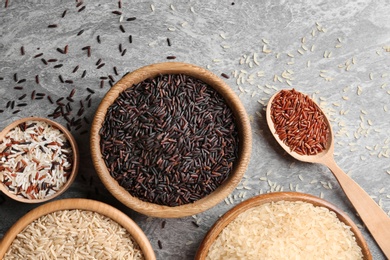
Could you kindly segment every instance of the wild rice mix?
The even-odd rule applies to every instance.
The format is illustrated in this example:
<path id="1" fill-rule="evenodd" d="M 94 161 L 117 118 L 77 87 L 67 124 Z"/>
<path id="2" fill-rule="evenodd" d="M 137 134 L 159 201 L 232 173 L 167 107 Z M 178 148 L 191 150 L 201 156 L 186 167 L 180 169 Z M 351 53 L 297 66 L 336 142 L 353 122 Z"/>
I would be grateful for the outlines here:
<path id="1" fill-rule="evenodd" d="M 4 260 L 34 259 L 116 259 L 120 260 L 125 259 L 145 259 L 139 246 L 127 230 L 111 219 L 105 216 L 95 212 L 80 210 L 62 210 L 41 217 L 31 223 L 21 232 L 16 237 L 5 255 Z"/>
<path id="2" fill-rule="evenodd" d="M 301 155 L 314 155 L 319 153 L 326 149 L 330 131 L 325 116 L 319 107 L 307 96 L 293 89 L 291 90 L 283 90 L 278 93 L 273 100 L 271 106 L 271 117 L 275 127 L 276 132 L 281 140 L 293 151 Z"/>
<path id="3" fill-rule="evenodd" d="M 184 75 L 162 75 L 152 79 L 148 79 L 124 91 L 109 108 L 100 132 L 102 156 L 113 178 L 134 196 L 143 200 L 163 205 L 176 206 L 196 201 L 209 194 L 224 182 L 232 171 L 236 159 L 238 155 L 238 133 L 233 113 L 221 95 L 207 84 L 197 79 Z"/>
<path id="4" fill-rule="evenodd" d="M 0 143 L 0 182 L 7 187 L 10 192 L 24 198 L 31 199 L 41 199 L 54 194 L 66 183 L 71 173 L 73 164 L 73 152 L 69 142 L 66 137 L 60 130 L 45 122 L 39 121 L 27 121 L 10 130 L 5 137 Z"/>

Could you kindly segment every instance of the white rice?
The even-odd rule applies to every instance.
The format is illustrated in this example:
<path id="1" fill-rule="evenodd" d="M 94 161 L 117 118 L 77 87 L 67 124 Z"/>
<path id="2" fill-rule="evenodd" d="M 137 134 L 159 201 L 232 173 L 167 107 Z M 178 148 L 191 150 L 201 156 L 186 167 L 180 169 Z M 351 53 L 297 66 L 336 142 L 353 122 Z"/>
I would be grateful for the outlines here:
<path id="1" fill-rule="evenodd" d="M 237 216 L 237 218 L 227 225 L 219 235 L 210 248 L 206 259 L 211 259 L 215 260 L 220 259 L 281 259 L 362 259 L 362 254 L 361 249 L 357 244 L 354 235 L 348 226 L 339 220 L 334 212 L 322 207 L 317 207 L 309 203 L 299 201 L 297 202 L 280 201 L 273 203 L 269 203 L 249 209 Z"/>
<path id="2" fill-rule="evenodd" d="M 62 210 L 41 217 L 30 224 L 20 233 L 18 234 L 5 255 L 4 260 L 13 259 L 82 259 L 145 259 L 139 246 L 134 240 L 127 230 L 114 221 L 107 217 L 95 212 L 79 210 Z"/>

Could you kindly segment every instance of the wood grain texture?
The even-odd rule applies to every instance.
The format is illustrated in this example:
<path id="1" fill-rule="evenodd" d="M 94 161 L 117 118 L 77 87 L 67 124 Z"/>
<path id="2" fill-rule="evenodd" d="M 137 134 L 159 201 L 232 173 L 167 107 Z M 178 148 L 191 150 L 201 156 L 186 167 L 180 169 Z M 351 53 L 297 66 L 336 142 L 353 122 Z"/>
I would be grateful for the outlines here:
<path id="1" fill-rule="evenodd" d="M 7 232 L 0 242 L 0 259 L 2 259 L 15 237 L 27 226 L 32 222 L 40 217 L 57 211 L 66 210 L 72 210 L 76 209 L 96 212 L 105 216 L 108 217 L 122 226 L 128 231 L 139 245 L 147 260 L 152 260 L 156 259 L 153 249 L 149 241 L 143 232 L 135 222 L 125 214 L 117 209 L 107 204 L 97 201 L 86 199 L 66 199 L 62 200 L 59 200 L 42 205 L 34 209 L 25 215 L 14 224 Z"/>
<path id="2" fill-rule="evenodd" d="M 93 163 L 98 174 L 103 183 L 106 187 L 117 199 L 130 208 L 143 214 L 155 217 L 174 218 L 193 215 L 204 211 L 214 206 L 220 202 L 231 193 L 240 181 L 246 170 L 249 163 L 252 143 L 252 136 L 249 119 L 244 107 L 238 97 L 224 81 L 206 69 L 190 64 L 174 62 L 168 62 L 164 63 L 158 63 L 143 67 L 128 74 L 123 78 L 109 90 L 101 102 L 97 110 L 92 124 L 90 140 L 91 146 L 91 152 Z M 164 206 L 146 202 L 132 196 L 111 177 L 109 172 L 101 155 L 99 131 L 103 123 L 108 107 L 112 104 L 122 91 L 148 78 L 156 77 L 161 74 L 185 74 L 203 81 L 219 92 L 223 97 L 235 115 L 239 134 L 239 158 L 234 169 L 226 181 L 211 194 L 193 203 L 183 205 L 175 207 Z"/>
<path id="3" fill-rule="evenodd" d="M 362 252 L 365 260 L 370 260 L 372 257 L 366 241 L 358 228 L 348 216 L 348 215 L 329 202 L 314 196 L 307 194 L 295 192 L 275 192 L 256 196 L 237 205 L 226 213 L 218 220 L 215 223 L 210 229 L 199 246 L 195 259 L 198 260 L 205 260 L 209 250 L 215 240 L 224 228 L 240 214 L 251 208 L 259 206 L 266 203 L 281 201 L 301 201 L 313 204 L 315 206 L 319 206 L 327 208 L 332 211 L 335 212 L 340 221 L 351 227 L 351 230 L 354 234 L 358 245 L 362 248 Z"/>
<path id="4" fill-rule="evenodd" d="M 46 118 L 36 117 L 27 117 L 14 121 L 0 132 L 0 141 L 7 135 L 9 131 L 13 129 L 20 124 L 27 121 L 40 121 L 45 122 L 59 129 L 65 136 L 69 142 L 73 151 L 73 160 L 72 171 L 67 181 L 61 189 L 52 195 L 41 199 L 29 199 L 18 196 L 10 192 L 4 184 L 0 183 L 0 190 L 9 197 L 17 201 L 25 203 L 41 203 L 53 199 L 57 197 L 66 191 L 76 178 L 78 172 L 79 164 L 79 152 L 77 143 L 72 135 L 65 127 L 60 124 L 56 122 Z"/>
<path id="5" fill-rule="evenodd" d="M 386 257 L 390 259 L 390 218 L 369 195 L 366 191 L 365 191 L 337 165 L 334 159 L 334 138 L 331 124 L 325 115 L 326 122 L 329 126 L 330 132 L 327 149 L 315 155 L 301 155 L 291 150 L 277 135 L 271 116 L 271 105 L 274 98 L 280 92 L 276 92 L 270 99 L 267 106 L 266 117 L 269 128 L 278 143 L 283 147 L 285 151 L 298 160 L 305 162 L 316 163 L 322 164 L 328 167 L 336 178 L 344 192 L 377 243 L 382 250 Z"/>

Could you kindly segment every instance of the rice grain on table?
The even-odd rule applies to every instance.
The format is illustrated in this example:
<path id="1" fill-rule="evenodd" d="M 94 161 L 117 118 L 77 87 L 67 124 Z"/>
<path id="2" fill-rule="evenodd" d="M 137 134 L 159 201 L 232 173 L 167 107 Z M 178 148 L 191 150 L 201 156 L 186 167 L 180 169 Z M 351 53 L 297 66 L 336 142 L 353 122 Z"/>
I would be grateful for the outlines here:
<path id="1" fill-rule="evenodd" d="M 349 226 L 339 220 L 334 212 L 324 207 L 317 207 L 310 203 L 299 201 L 294 202 L 290 201 L 279 201 L 264 204 L 247 210 L 239 215 L 230 223 L 221 232 L 210 248 L 206 259 L 211 259 L 215 260 L 222 259 L 335 259 L 363 259 L 362 253 Z"/>
<path id="2" fill-rule="evenodd" d="M 48 214 L 39 218 L 31 223 L 21 232 L 20 232 L 12 243 L 5 255 L 4 260 L 23 259 L 145 259 L 139 246 L 129 232 L 120 225 L 111 219 L 93 211 L 75 210 L 63 210 Z"/>

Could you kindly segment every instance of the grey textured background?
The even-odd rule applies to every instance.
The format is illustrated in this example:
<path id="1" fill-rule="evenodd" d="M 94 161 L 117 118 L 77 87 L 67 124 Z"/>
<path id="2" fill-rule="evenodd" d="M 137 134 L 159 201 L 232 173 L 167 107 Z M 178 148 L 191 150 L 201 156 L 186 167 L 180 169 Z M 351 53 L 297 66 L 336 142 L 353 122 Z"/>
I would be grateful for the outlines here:
<path id="1" fill-rule="evenodd" d="M 123 20 L 111 12 L 118 9 L 117 1 L 84 1 L 85 10 L 78 12 L 74 1 L 10 0 L 7 9 L 4 0 L 0 2 L 0 78 L 0 111 L 0 129 L 19 118 L 33 115 L 46 117 L 56 108 L 46 100 L 30 100 L 31 91 L 47 93 L 55 100 L 70 93 L 73 88 L 77 90 L 74 97 L 77 102 L 88 97 L 87 86 L 97 92 L 92 96 L 92 106 L 83 114 L 91 121 L 97 106 L 109 87 L 108 80 L 101 89 L 99 77 L 111 75 L 117 80 L 127 72 L 152 63 L 166 61 L 166 56 L 175 55 L 177 61 L 186 62 L 207 68 L 216 74 L 226 73 L 231 77 L 225 80 L 240 97 L 251 119 L 253 136 L 253 147 L 250 165 L 242 182 L 229 199 L 213 208 L 194 217 L 167 219 L 165 229 L 161 228 L 162 219 L 150 218 L 125 208 L 105 190 L 97 176 L 90 160 L 88 136 L 79 134 L 90 127 L 85 123 L 81 129 L 71 130 L 79 144 L 82 159 L 78 178 L 72 186 L 61 198 L 86 197 L 110 203 L 123 211 L 136 221 L 145 232 L 155 250 L 158 259 L 192 259 L 203 237 L 218 217 L 241 201 L 260 193 L 282 190 L 295 190 L 323 197 L 345 211 L 360 226 L 375 259 L 385 258 L 359 219 L 331 173 L 323 166 L 298 162 L 284 153 L 271 136 L 265 121 L 264 108 L 269 98 L 276 90 L 293 87 L 312 96 L 331 118 L 335 136 L 336 162 L 378 202 L 386 212 L 390 212 L 390 111 L 390 87 L 389 83 L 390 44 L 390 3 L 386 1 L 207 1 L 122 1 Z M 25 205 L 7 199 L 0 206 L 0 238 L 15 221 L 37 205 Z M 25 93 L 28 106 L 20 108 L 20 113 L 5 107 L 7 102 L 16 99 Z M 69 44 L 69 53 L 65 56 L 55 50 Z M 74 84 L 62 84 L 58 78 L 60 74 L 66 79 L 74 80 Z M 14 72 L 21 79 L 26 78 L 26 83 L 16 84 L 13 79 Z M 59 62 L 43 65 L 42 59 L 57 58 Z M 89 45 L 92 49 L 92 55 L 89 59 L 82 47 Z M 122 57 L 117 48 L 121 42 L 127 53 Z M 106 64 L 98 70 L 95 64 L 99 58 Z M 120 76 L 114 76 L 113 66 L 117 66 Z M 64 63 L 63 68 L 53 69 L 54 64 Z M 34 76 L 39 74 L 40 84 L 35 83 Z M 19 51 L 22 45 L 26 51 L 23 57 Z M 75 74 L 71 72 L 76 65 L 81 66 Z M 46 28 L 50 24 L 58 24 L 58 28 Z M 81 78 L 82 70 L 87 70 L 86 78 Z M 58 123 L 67 124 L 63 118 L 57 118 Z M 96 42 L 97 34 L 101 36 L 101 45 Z M 158 249 L 157 240 L 162 242 L 163 249 Z M 131 34 L 134 41 L 130 44 L 127 37 Z M 39 58 L 32 57 L 41 52 L 45 55 Z M 121 23 L 127 32 L 118 30 Z M 23 90 L 14 90 L 17 85 L 23 86 Z M 130 17 L 137 17 L 135 21 L 125 21 Z M 66 16 L 61 18 L 63 10 L 67 10 Z M 172 46 L 167 45 L 167 38 L 171 40 Z M 77 36 L 80 29 L 85 31 Z"/>

